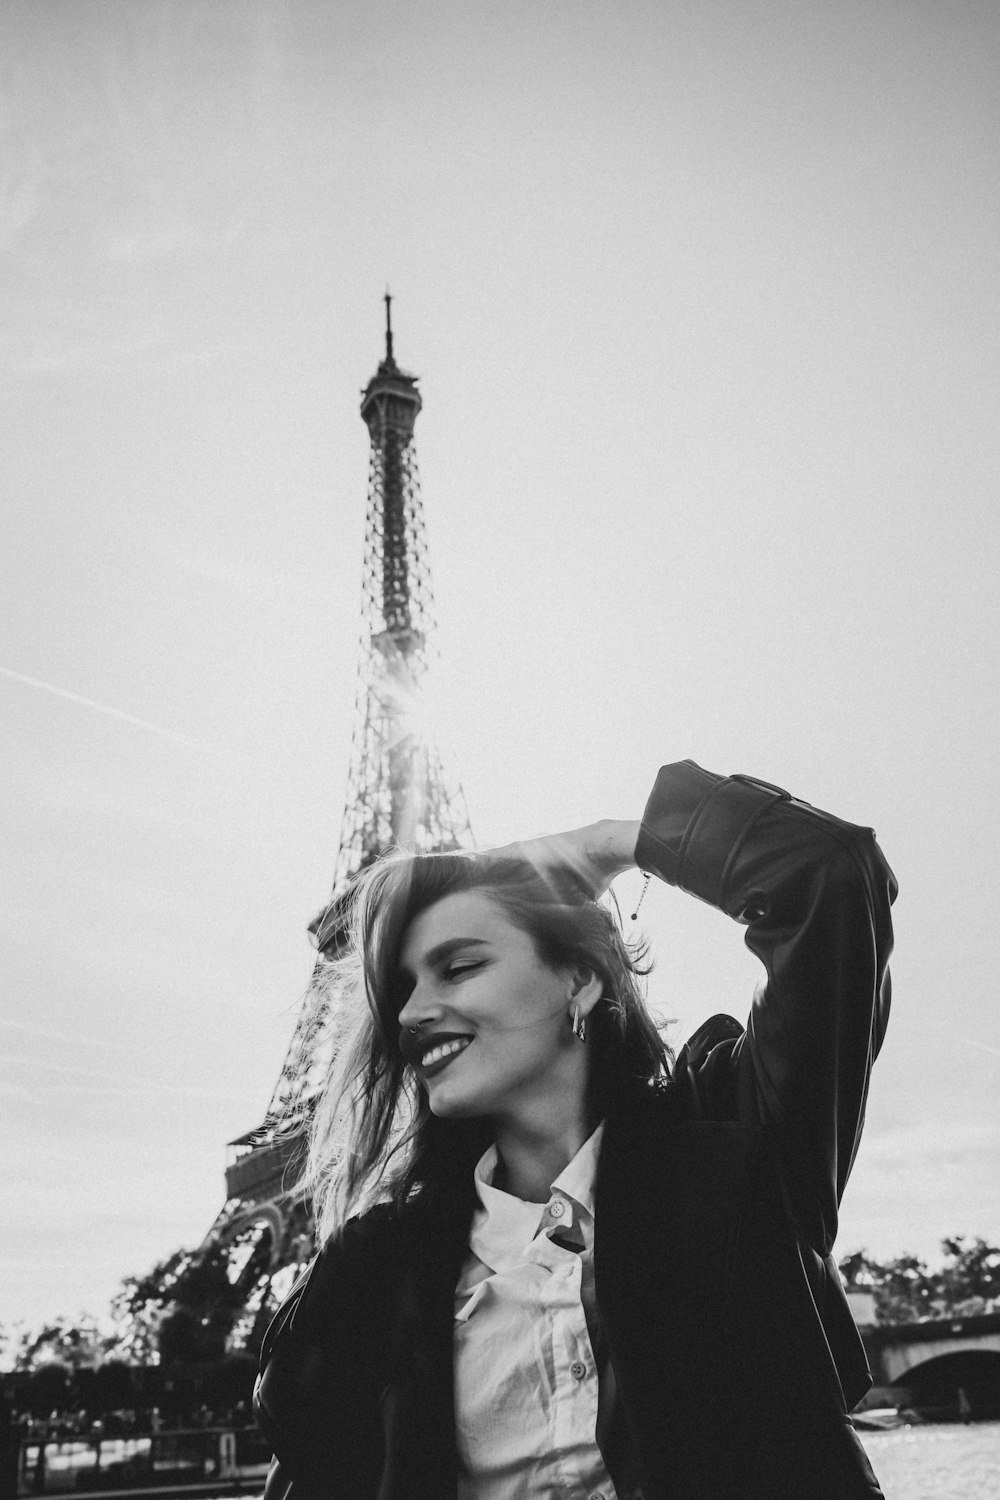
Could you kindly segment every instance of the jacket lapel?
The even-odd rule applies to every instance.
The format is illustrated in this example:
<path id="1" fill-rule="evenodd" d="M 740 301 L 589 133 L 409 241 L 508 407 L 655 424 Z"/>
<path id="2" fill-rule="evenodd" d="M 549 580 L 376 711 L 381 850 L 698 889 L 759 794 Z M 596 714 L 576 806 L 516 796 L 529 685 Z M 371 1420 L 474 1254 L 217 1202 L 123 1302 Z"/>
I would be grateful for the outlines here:
<path id="1" fill-rule="evenodd" d="M 399 1235 L 390 1336 L 390 1366 L 382 1404 L 386 1463 L 378 1500 L 426 1494 L 445 1500 L 457 1492 L 453 1362 L 454 1291 L 467 1250 L 473 1205 L 465 1192 L 449 1205 L 419 1200 L 405 1216 L 403 1233 Z"/>
<path id="2" fill-rule="evenodd" d="M 759 1130 L 737 1124 L 692 1123 L 670 1086 L 659 1095 L 646 1090 L 608 1120 L 597 1181 L 595 1223 L 595 1284 L 615 1372 L 622 1416 L 629 1425 L 647 1500 L 658 1500 L 668 1474 L 685 1495 L 684 1476 L 698 1476 L 698 1494 L 729 1495 L 732 1476 L 742 1471 L 752 1432 L 740 1430 L 729 1364 L 728 1313 L 739 1224 Z"/>

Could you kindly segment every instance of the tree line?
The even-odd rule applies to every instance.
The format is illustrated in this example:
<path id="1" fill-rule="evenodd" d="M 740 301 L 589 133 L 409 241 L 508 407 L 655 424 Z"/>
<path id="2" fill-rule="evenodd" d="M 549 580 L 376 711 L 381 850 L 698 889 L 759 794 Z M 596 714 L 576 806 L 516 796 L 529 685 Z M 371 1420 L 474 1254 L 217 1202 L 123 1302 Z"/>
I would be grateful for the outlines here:
<path id="1" fill-rule="evenodd" d="M 278 1298 L 266 1270 L 266 1251 L 251 1255 L 234 1281 L 228 1251 L 212 1246 L 204 1252 L 178 1250 L 144 1276 L 128 1278 L 113 1301 L 110 1322 L 103 1329 L 94 1318 L 57 1319 L 30 1333 L 0 1328 L 0 1357 L 8 1370 L 7 1388 L 18 1410 L 40 1417 L 60 1411 L 85 1412 L 90 1415 L 155 1407 L 179 1419 L 192 1410 L 248 1408 L 257 1355 Z M 840 1260 L 840 1270 L 848 1287 L 873 1293 L 879 1322 L 896 1323 L 1000 1311 L 1000 1248 L 979 1237 L 954 1236 L 941 1241 L 942 1263 L 932 1268 L 912 1253 L 881 1261 L 861 1249 Z M 286 1278 L 290 1287 L 298 1268 L 290 1267 Z"/>
<path id="2" fill-rule="evenodd" d="M 905 1323 L 931 1318 L 965 1317 L 1000 1310 L 1000 1248 L 979 1237 L 958 1236 L 941 1240 L 942 1263 L 932 1270 L 919 1257 L 908 1253 L 882 1262 L 861 1250 L 844 1257 L 838 1265 L 847 1286 L 874 1293 L 877 1318 L 881 1323 Z"/>
<path id="3" fill-rule="evenodd" d="M 36 1330 L 0 1329 L 0 1360 L 9 1373 L 4 1377 L 5 1394 L 17 1413 L 39 1420 L 70 1416 L 76 1428 L 114 1413 L 108 1433 L 130 1428 L 140 1414 L 156 1410 L 165 1421 L 181 1425 L 210 1418 L 247 1420 L 260 1345 L 277 1303 L 267 1271 L 267 1247 L 254 1251 L 235 1277 L 229 1251 L 214 1245 L 203 1251 L 178 1250 L 143 1276 L 127 1278 L 112 1301 L 111 1316 L 103 1325 L 92 1317 L 56 1318 Z M 289 1286 L 296 1268 L 288 1268 Z"/>

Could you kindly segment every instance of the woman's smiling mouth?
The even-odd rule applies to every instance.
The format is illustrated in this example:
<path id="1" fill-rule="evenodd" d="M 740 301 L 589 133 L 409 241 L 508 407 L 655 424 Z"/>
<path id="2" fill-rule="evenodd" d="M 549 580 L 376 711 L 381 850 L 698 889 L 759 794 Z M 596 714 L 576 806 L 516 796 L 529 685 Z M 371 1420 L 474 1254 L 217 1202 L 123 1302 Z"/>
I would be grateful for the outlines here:
<path id="1" fill-rule="evenodd" d="M 454 1037 L 432 1045 L 423 1055 L 420 1064 L 420 1070 L 425 1077 L 433 1076 L 442 1071 L 444 1067 L 469 1046 L 472 1037 Z"/>

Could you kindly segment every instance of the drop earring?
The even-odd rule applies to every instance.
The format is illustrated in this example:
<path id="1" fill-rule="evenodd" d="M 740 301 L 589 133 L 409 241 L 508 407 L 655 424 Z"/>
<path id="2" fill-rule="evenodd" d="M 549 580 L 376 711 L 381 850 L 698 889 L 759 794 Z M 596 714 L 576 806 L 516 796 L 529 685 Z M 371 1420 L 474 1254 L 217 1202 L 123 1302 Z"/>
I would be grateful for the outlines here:
<path id="1" fill-rule="evenodd" d="M 581 1015 L 579 1003 L 574 1008 L 573 1016 L 571 1023 L 574 1036 L 583 1044 L 586 1040 L 586 1018 Z"/>

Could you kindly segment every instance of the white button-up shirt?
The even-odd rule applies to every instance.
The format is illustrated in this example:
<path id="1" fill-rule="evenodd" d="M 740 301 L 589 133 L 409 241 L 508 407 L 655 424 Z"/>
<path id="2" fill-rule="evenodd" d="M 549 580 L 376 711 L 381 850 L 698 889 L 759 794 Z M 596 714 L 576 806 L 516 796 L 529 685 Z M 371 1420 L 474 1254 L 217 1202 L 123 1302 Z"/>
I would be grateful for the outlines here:
<path id="1" fill-rule="evenodd" d="M 495 1146 L 485 1153 L 474 1171 L 479 1203 L 472 1225 L 469 1254 L 456 1289 L 454 1336 L 456 1430 L 459 1471 L 459 1500 L 618 1500 L 596 1439 L 601 1372 L 593 1347 L 599 1340 L 593 1285 L 594 1177 L 603 1128 L 601 1124 L 552 1185 L 547 1204 L 525 1202 L 492 1186 L 498 1159 Z M 564 1247 L 553 1235 L 583 1246 L 581 1251 Z"/>

